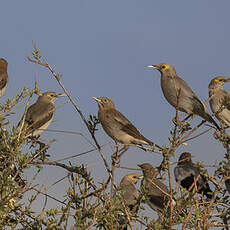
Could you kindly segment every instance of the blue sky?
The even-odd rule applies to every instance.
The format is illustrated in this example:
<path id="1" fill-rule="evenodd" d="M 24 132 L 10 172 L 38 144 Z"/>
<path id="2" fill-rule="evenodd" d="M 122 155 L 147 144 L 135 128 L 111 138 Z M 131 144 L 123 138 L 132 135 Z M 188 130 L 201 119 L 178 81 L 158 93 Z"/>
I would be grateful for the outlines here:
<path id="1" fill-rule="evenodd" d="M 175 115 L 175 110 L 164 99 L 160 86 L 160 74 L 156 71 L 146 68 L 147 65 L 165 62 L 174 66 L 179 74 L 191 87 L 202 101 L 208 98 L 208 84 L 213 77 L 218 75 L 229 76 L 230 45 L 229 12 L 230 2 L 226 0 L 220 1 L 209 0 L 179 1 L 140 1 L 136 0 L 118 1 L 101 0 L 95 1 L 84 0 L 72 1 L 23 1 L 6 1 L 2 2 L 0 18 L 2 23 L 0 41 L 0 56 L 8 60 L 9 85 L 5 95 L 1 100 L 11 98 L 25 86 L 32 89 L 34 81 L 34 65 L 26 60 L 26 56 L 31 54 L 33 48 L 32 41 L 36 43 L 42 54 L 56 71 L 63 74 L 62 82 L 70 93 L 86 117 L 90 114 L 97 114 L 97 106 L 92 96 L 107 96 L 115 102 L 116 108 L 120 111 L 148 138 L 160 145 L 168 145 L 169 128 L 173 127 L 171 121 Z M 224 150 L 215 140 L 211 132 L 188 143 L 188 146 L 179 148 L 174 158 L 175 162 L 182 151 L 190 151 L 196 156 L 195 161 L 203 161 L 208 164 L 212 164 L 224 158 Z M 80 136 L 74 135 L 49 133 L 45 132 L 40 138 L 44 140 L 56 138 L 56 142 L 50 150 L 52 160 L 58 159 L 87 150 L 92 148 Z M 80 132 L 89 137 L 85 127 L 79 116 L 69 103 L 57 110 L 54 121 L 49 128 Z M 154 165 L 158 165 L 162 161 L 160 156 L 131 147 L 121 160 L 121 166 L 135 167 L 138 163 L 150 162 Z M 89 170 L 95 175 L 95 180 L 99 182 L 106 176 L 99 153 L 95 152 L 72 160 L 72 164 L 89 164 Z M 42 67 L 38 67 L 38 83 L 43 92 L 53 90 L 59 92 L 61 90 L 49 71 Z M 48 180 L 48 184 L 57 180 L 65 175 L 64 171 L 47 166 L 40 180 Z M 111 140 L 100 127 L 96 135 L 100 144 L 105 144 Z M 15 109 L 16 114 L 12 118 L 13 124 L 17 123 L 23 112 L 23 108 Z M 60 183 L 49 193 L 54 194 L 65 191 L 65 187 Z M 119 169 L 116 171 L 117 183 L 127 171 Z M 111 151 L 108 147 L 104 152 L 107 159 L 110 160 Z M 61 99 L 56 104 L 60 104 L 65 100 Z M 201 118 L 196 118 L 195 123 L 199 122 Z M 230 86 L 226 85 L 225 89 L 230 90 Z M 51 202 L 50 207 L 56 204 Z"/>

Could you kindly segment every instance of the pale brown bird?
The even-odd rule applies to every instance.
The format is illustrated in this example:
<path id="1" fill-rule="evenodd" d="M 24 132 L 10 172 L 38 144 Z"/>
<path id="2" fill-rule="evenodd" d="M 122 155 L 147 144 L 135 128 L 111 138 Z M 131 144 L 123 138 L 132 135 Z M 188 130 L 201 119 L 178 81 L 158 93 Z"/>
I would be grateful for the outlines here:
<path id="1" fill-rule="evenodd" d="M 34 104 L 30 106 L 26 112 L 25 116 L 24 125 L 26 128 L 26 133 L 27 133 L 26 137 L 39 136 L 50 124 L 52 122 L 55 110 L 54 101 L 59 97 L 65 96 L 67 95 L 63 94 L 52 92 L 45 92 L 40 96 Z M 20 123 L 21 125 L 22 123 L 23 117 Z"/>
<path id="2" fill-rule="evenodd" d="M 209 91 L 209 96 L 210 98 L 209 103 L 212 111 L 218 120 L 222 123 L 229 127 L 230 125 L 230 94 L 226 91 L 224 90 L 223 86 L 228 82 L 230 82 L 230 78 L 220 77 L 214 77 L 216 78 L 212 79 L 208 87 Z"/>
<path id="3" fill-rule="evenodd" d="M 144 178 L 142 180 L 142 186 L 146 192 L 147 198 L 147 203 L 153 210 L 162 212 L 165 208 L 169 206 L 170 198 L 170 194 L 168 189 L 166 185 L 162 183 L 159 179 L 156 178 L 156 173 L 154 169 L 151 164 L 147 163 L 142 164 L 138 165 L 142 170 Z M 175 200 L 173 198 L 172 201 L 173 206 L 177 205 L 176 204 Z"/>
<path id="4" fill-rule="evenodd" d="M 161 86 L 164 96 L 169 103 L 175 108 L 190 115 L 199 115 L 200 117 L 216 126 L 216 127 L 219 131 L 220 129 L 218 125 L 208 112 L 206 107 L 195 94 L 184 80 L 179 77 L 178 76 L 176 72 L 174 67 L 168 64 L 163 63 L 161 64 L 147 66 L 150 68 L 157 69 L 161 74 Z"/>
<path id="5" fill-rule="evenodd" d="M 144 137 L 132 123 L 121 113 L 115 109 L 115 106 L 112 100 L 111 100 L 106 97 L 102 97 L 98 98 L 96 97 L 92 97 L 97 101 L 99 109 L 98 114 L 98 118 L 104 130 L 107 134 L 109 136 L 117 143 L 118 142 L 124 144 L 126 148 L 126 150 L 128 149 L 128 145 L 133 144 L 135 144 L 141 146 L 142 144 L 146 145 L 157 146 L 151 141 Z"/>
<path id="6" fill-rule="evenodd" d="M 8 84 L 8 75 L 7 71 L 8 63 L 5 59 L 1 58 L 0 59 L 0 97 L 4 95 Z"/>

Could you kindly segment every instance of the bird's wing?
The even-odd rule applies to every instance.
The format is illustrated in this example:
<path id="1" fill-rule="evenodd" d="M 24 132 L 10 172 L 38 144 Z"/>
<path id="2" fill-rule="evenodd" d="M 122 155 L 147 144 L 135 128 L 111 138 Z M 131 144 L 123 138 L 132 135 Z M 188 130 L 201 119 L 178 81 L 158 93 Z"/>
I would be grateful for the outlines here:
<path id="1" fill-rule="evenodd" d="M 144 140 L 149 143 L 151 144 L 151 141 L 150 141 L 144 137 L 134 125 L 126 118 L 123 114 L 116 110 L 114 110 L 114 120 L 118 123 L 120 124 L 120 129 L 125 132 L 131 136 L 133 136 L 135 138 Z"/>
<path id="2" fill-rule="evenodd" d="M 181 181 L 183 179 L 182 176 L 181 171 L 179 166 L 176 166 L 174 169 L 174 174 L 176 182 Z"/>
<path id="3" fill-rule="evenodd" d="M 195 104 L 192 104 L 198 107 L 193 109 L 198 110 L 198 114 L 200 110 L 206 111 L 207 110 L 203 103 L 200 100 L 197 96 L 192 90 L 189 86 L 184 80 L 179 77 L 175 78 L 175 81 L 177 81 L 177 84 L 175 84 L 181 86 L 176 90 L 181 91 L 181 96 L 183 97 L 181 98 L 186 97 L 190 98 L 193 102 Z"/>
<path id="4" fill-rule="evenodd" d="M 150 207 L 155 210 L 155 206 L 156 207 L 160 209 L 164 209 L 165 199 L 166 198 L 162 196 L 152 195 L 151 197 L 151 195 L 148 197 L 149 199 L 147 202 Z"/>
<path id="5" fill-rule="evenodd" d="M 226 109 L 230 111 L 230 94 L 226 91 L 224 91 L 224 95 L 223 100 L 221 103 L 223 104 Z"/>
<path id="6" fill-rule="evenodd" d="M 147 179 L 146 181 L 146 185 L 147 195 L 149 199 L 149 201 L 148 203 L 150 207 L 154 208 L 154 206 L 156 206 L 161 209 L 165 208 L 164 207 L 165 202 L 168 201 L 168 196 L 164 193 L 169 193 L 167 186 L 157 179 L 152 179 L 154 180 Z"/>
<path id="7" fill-rule="evenodd" d="M 185 179 L 185 178 L 190 176 L 197 177 L 199 174 L 199 169 L 193 165 L 189 164 L 183 164 L 179 166 L 176 166 L 174 169 L 174 173 L 176 181 L 176 182 L 180 182 Z"/>
<path id="8" fill-rule="evenodd" d="M 131 206 L 129 205 L 133 205 L 133 206 L 137 204 L 137 201 L 139 196 L 139 192 L 133 184 L 129 184 L 129 185 L 124 186 L 122 190 L 123 190 L 123 194 L 122 194 L 125 201 L 126 205 Z"/>
<path id="9" fill-rule="evenodd" d="M 0 73 L 0 89 L 3 89 L 6 85 L 8 80 L 8 76 L 7 73 Z"/>
<path id="10" fill-rule="evenodd" d="M 208 182 L 206 178 L 200 174 L 200 168 L 193 163 L 194 164 L 191 164 L 188 168 L 188 170 L 192 171 L 192 176 L 193 174 L 194 178 L 197 178 L 199 176 L 197 183 L 197 186 L 199 186 L 207 184 L 207 182 Z"/>
<path id="11" fill-rule="evenodd" d="M 51 103 L 47 103 L 47 106 L 41 106 L 37 103 L 31 105 L 27 111 L 25 119 L 25 121 L 28 125 L 29 130 L 34 130 L 38 129 L 51 119 L 53 115 L 55 110 L 55 106 Z"/>
<path id="12" fill-rule="evenodd" d="M 159 179 L 155 179 L 149 180 L 151 179 L 144 179 L 146 180 L 146 184 L 145 186 L 148 191 L 148 195 L 160 196 L 164 195 L 165 197 L 165 193 L 169 193 L 167 186 L 160 181 Z"/>
<path id="13" fill-rule="evenodd" d="M 189 96 L 196 97 L 197 99 L 197 96 L 196 95 L 185 81 L 179 77 L 177 77 L 176 79 L 175 77 L 176 84 L 174 85 L 179 86 L 181 86 L 177 89 L 180 90 L 181 90 L 184 95 Z"/>

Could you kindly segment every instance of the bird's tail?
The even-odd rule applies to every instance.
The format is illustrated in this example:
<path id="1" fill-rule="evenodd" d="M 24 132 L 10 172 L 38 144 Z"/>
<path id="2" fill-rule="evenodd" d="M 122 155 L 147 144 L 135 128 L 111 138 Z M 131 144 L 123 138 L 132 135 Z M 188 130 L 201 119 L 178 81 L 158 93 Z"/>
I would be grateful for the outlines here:
<path id="1" fill-rule="evenodd" d="M 202 117 L 207 121 L 216 126 L 217 129 L 220 130 L 220 128 L 218 124 L 216 122 L 212 117 L 211 115 L 206 112 L 201 115 L 200 116 Z"/>
<path id="2" fill-rule="evenodd" d="M 145 142 L 149 143 L 148 144 L 148 145 L 156 147 L 159 149 L 162 149 L 160 146 L 153 142 L 144 137 Z"/>

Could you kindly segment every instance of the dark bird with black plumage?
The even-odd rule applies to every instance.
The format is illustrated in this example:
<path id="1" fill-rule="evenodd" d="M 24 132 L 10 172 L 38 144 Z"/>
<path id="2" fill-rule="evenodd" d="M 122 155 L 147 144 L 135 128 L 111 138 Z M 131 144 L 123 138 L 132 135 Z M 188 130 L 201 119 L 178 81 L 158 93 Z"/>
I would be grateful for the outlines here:
<path id="1" fill-rule="evenodd" d="M 192 157 L 191 153 L 185 152 L 180 155 L 179 160 L 176 167 L 174 169 L 174 175 L 177 183 L 178 183 L 184 188 L 191 191 L 193 185 L 194 188 L 195 184 L 195 180 L 196 180 L 197 192 L 201 194 L 204 194 L 208 199 L 212 199 L 213 195 L 213 193 L 209 186 L 207 179 L 200 173 L 200 168 L 193 163 L 192 161 Z"/>

